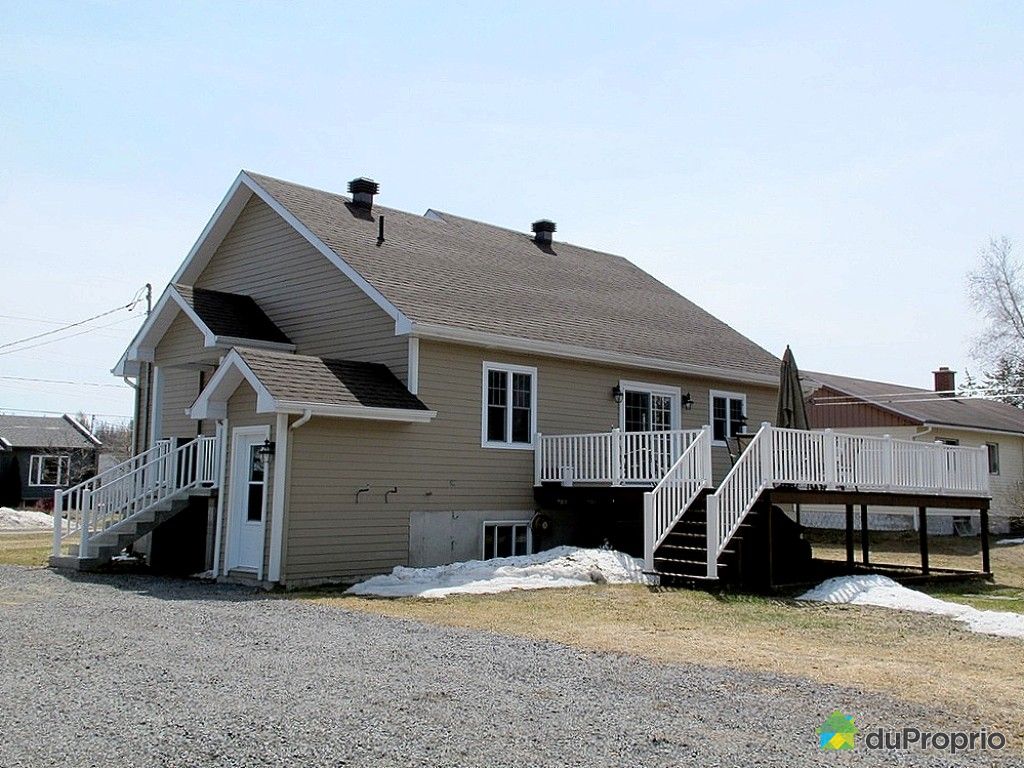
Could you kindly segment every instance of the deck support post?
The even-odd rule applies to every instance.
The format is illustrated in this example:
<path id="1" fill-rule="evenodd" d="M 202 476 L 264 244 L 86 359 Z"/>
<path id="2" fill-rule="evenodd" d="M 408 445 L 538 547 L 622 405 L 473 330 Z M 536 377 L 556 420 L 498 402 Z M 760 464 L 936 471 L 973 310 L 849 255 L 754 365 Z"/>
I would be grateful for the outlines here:
<path id="1" fill-rule="evenodd" d="M 991 573 L 989 541 L 989 516 L 988 509 L 983 507 L 980 511 L 980 532 L 982 556 L 982 569 L 985 574 Z"/>
<path id="2" fill-rule="evenodd" d="M 654 525 L 654 495 L 650 492 L 643 493 L 643 517 L 644 549 L 645 571 L 653 573 L 655 569 L 654 562 L 655 536 Z"/>
<path id="3" fill-rule="evenodd" d="M 927 536 L 927 507 L 919 507 L 918 511 L 919 515 L 919 538 L 920 544 L 922 573 L 927 576 L 930 572 L 929 565 L 928 545 Z"/>
<path id="4" fill-rule="evenodd" d="M 846 558 L 848 566 L 852 572 L 854 564 L 854 508 L 852 504 L 847 504 L 845 507 L 846 543 Z"/>
<path id="5" fill-rule="evenodd" d="M 798 503 L 794 504 L 795 516 L 795 521 L 798 527 L 798 528 L 802 528 L 801 521 L 801 505 Z"/>
<path id="6" fill-rule="evenodd" d="M 861 537 L 862 553 L 862 561 L 865 566 L 869 565 L 869 546 L 868 523 L 868 505 L 862 504 L 860 508 Z"/>

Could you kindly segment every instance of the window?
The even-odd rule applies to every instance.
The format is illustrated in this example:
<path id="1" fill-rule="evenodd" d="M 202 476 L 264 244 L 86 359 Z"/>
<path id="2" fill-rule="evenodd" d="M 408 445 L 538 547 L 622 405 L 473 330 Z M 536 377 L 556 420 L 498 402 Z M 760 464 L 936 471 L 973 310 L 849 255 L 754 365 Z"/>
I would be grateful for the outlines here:
<path id="1" fill-rule="evenodd" d="M 32 455 L 30 461 L 29 486 L 61 486 L 68 485 L 70 472 L 70 456 L 44 455 Z"/>
<path id="2" fill-rule="evenodd" d="M 263 445 L 251 445 L 249 459 L 248 494 L 246 514 L 249 522 L 262 522 L 263 516 L 265 478 L 265 461 L 263 456 L 260 452 Z"/>
<path id="3" fill-rule="evenodd" d="M 746 413 L 746 396 L 742 394 L 716 391 L 710 391 L 713 438 L 715 442 L 724 443 L 726 439 L 743 432 L 747 422 Z"/>
<path id="4" fill-rule="evenodd" d="M 623 402 L 620 408 L 620 423 L 623 430 L 629 432 L 652 431 L 665 431 L 679 428 L 679 415 L 680 389 L 676 387 L 625 381 L 620 381 L 619 386 L 624 393 Z"/>
<path id="5" fill-rule="evenodd" d="M 536 430 L 536 390 L 537 376 L 535 368 L 491 363 L 484 363 L 483 378 L 482 446 L 494 447 L 531 448 Z"/>
<path id="6" fill-rule="evenodd" d="M 529 523 L 523 522 L 484 522 L 483 527 L 482 559 L 516 556 L 530 554 L 532 542 Z"/>
<path id="7" fill-rule="evenodd" d="M 999 445 L 995 443 L 987 443 L 986 445 L 988 458 L 988 470 L 990 474 L 995 475 L 1000 474 L 999 455 Z"/>

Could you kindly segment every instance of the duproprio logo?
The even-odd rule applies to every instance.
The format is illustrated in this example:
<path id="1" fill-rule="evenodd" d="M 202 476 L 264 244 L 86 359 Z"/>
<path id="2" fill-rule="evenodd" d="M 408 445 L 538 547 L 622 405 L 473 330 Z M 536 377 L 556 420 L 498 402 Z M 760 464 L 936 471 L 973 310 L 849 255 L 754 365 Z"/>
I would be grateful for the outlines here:
<path id="1" fill-rule="evenodd" d="M 836 709 L 817 730 L 820 749 L 829 751 L 836 750 L 852 750 L 855 745 L 855 736 L 859 731 L 855 724 L 852 716 L 845 715 Z"/>

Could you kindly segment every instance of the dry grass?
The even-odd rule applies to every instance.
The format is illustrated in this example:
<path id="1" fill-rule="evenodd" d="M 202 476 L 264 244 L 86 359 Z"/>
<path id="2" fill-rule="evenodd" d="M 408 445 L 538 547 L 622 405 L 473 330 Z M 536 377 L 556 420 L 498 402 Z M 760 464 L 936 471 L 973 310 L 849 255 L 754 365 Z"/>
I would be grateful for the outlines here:
<path id="1" fill-rule="evenodd" d="M 0 533 L 0 565 L 45 566 L 51 550 L 53 536 L 52 532 L 32 533 L 5 533 Z"/>
<path id="2" fill-rule="evenodd" d="M 1018 738 L 1024 737 L 1024 714 L 1020 709 L 1024 688 L 1020 671 L 1024 666 L 1024 642 L 974 635 L 948 619 L 873 608 L 810 605 L 788 600 L 684 590 L 659 590 L 627 585 L 453 597 L 442 600 L 405 599 L 387 600 L 312 594 L 305 598 L 342 608 L 559 642 L 585 649 L 633 654 L 661 662 L 690 663 L 775 672 L 884 692 L 927 705 L 939 705 L 980 725 L 1003 728 Z M 1023 573 L 1024 546 L 993 549 L 993 563 L 1005 561 L 1014 581 Z"/>

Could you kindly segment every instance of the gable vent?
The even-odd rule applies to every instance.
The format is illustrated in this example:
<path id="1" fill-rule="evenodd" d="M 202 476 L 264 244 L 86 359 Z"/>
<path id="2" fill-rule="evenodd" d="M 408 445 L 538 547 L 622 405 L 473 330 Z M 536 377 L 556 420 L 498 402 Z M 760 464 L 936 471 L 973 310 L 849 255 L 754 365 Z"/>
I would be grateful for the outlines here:
<path id="1" fill-rule="evenodd" d="M 534 233 L 534 240 L 539 243 L 550 244 L 554 233 L 556 229 L 556 224 L 552 221 L 543 219 L 534 222 L 532 225 L 532 230 Z"/>
<path id="2" fill-rule="evenodd" d="M 373 200 L 374 196 L 379 192 L 379 184 L 370 178 L 360 177 L 352 180 L 348 184 L 348 190 L 352 197 L 352 204 L 358 206 L 368 209 L 372 208 Z"/>

